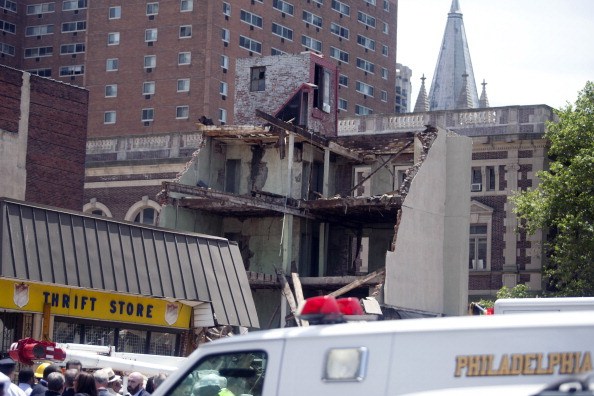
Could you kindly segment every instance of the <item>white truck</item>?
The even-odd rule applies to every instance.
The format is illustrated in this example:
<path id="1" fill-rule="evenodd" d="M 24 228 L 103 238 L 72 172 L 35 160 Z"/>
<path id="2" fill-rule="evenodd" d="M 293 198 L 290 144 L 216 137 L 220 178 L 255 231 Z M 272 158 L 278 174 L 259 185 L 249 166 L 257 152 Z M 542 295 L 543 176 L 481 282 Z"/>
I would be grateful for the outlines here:
<path id="1" fill-rule="evenodd" d="M 520 313 L 543 312 L 576 311 L 590 311 L 594 310 L 594 297 L 547 297 L 543 298 L 519 298 L 499 299 L 494 302 L 494 314 L 515 314 Z"/>
<path id="2" fill-rule="evenodd" d="M 447 389 L 457 393 L 487 394 L 506 385 L 517 394 L 532 395 L 550 383 L 560 380 L 582 383 L 583 377 L 593 373 L 592 358 L 594 347 L 594 311 L 588 312 L 563 312 L 523 315 L 477 316 L 348 323 L 279 329 L 255 332 L 202 345 L 155 392 L 153 396 L 201 396 L 206 395 L 265 396 L 366 395 L 441 394 Z M 328 311 L 321 314 L 337 321 L 336 314 Z M 515 393 L 510 390 L 504 390 L 508 396 Z"/>

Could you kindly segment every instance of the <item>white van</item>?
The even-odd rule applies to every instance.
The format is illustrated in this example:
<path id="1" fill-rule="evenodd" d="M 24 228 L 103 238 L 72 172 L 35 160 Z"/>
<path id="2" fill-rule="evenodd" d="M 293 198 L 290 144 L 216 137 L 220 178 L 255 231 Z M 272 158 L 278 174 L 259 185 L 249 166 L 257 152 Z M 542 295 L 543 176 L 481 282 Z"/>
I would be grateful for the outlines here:
<path id="1" fill-rule="evenodd" d="M 594 311 L 594 297 L 557 297 L 553 298 L 519 298 L 499 299 L 495 301 L 494 308 L 494 314 L 514 314 L 519 313 L 542 312 L 577 311 Z"/>
<path id="2" fill-rule="evenodd" d="M 594 348 L 594 312 L 561 312 L 544 314 L 456 317 L 349 323 L 289 328 L 255 332 L 208 343 L 201 346 L 154 392 L 152 396 L 201 396 L 205 395 L 238 396 L 293 396 L 342 395 L 371 396 L 434 392 L 450 389 L 484 395 L 501 386 L 513 386 L 528 395 L 561 378 L 567 379 L 592 374 L 592 355 Z"/>

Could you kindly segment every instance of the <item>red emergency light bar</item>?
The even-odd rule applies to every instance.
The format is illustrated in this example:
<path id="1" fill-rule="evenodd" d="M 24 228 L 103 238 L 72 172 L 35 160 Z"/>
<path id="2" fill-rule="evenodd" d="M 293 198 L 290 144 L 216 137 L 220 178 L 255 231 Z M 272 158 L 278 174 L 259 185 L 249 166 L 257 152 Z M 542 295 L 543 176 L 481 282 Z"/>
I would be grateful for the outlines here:
<path id="1" fill-rule="evenodd" d="M 12 344 L 9 351 L 9 354 L 12 359 L 28 365 L 33 365 L 35 361 L 46 360 L 62 361 L 66 359 L 66 354 L 64 350 L 56 347 L 56 343 L 45 341 L 40 341 L 30 338 L 26 338 Z"/>
<path id="2" fill-rule="evenodd" d="M 352 319 L 374 319 L 376 318 L 365 314 L 362 307 L 357 298 L 350 297 L 337 299 L 332 296 L 320 296 L 307 299 L 302 306 L 298 309 L 297 316 L 301 319 L 306 320 L 312 324 L 323 324 L 342 323 Z"/>

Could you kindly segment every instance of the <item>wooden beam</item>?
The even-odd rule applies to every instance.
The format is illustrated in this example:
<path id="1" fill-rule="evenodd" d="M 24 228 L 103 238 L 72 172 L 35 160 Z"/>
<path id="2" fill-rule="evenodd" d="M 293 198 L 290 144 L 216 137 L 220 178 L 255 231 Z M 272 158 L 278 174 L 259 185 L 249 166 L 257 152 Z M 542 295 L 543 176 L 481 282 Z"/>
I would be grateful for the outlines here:
<path id="1" fill-rule="evenodd" d="M 256 109 L 256 115 L 261 118 L 278 127 L 287 131 L 293 132 L 299 135 L 310 142 L 324 147 L 328 147 L 328 139 L 322 136 L 317 133 L 313 133 L 303 128 L 293 124 L 286 122 L 275 117 L 260 110 Z"/>
<path id="2" fill-rule="evenodd" d="M 385 275 L 385 268 L 378 270 L 367 275 L 333 292 L 328 294 L 328 295 L 332 296 L 337 297 L 346 293 L 356 288 L 377 277 Z"/>

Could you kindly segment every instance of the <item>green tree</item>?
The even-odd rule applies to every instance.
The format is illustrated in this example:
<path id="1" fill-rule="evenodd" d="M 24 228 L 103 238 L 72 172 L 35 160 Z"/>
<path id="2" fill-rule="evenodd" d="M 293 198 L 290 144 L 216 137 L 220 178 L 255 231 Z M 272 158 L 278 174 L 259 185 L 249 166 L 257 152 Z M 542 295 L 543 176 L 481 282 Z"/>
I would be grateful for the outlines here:
<path id="1" fill-rule="evenodd" d="M 570 104 L 556 112 L 559 118 L 559 123 L 549 123 L 545 135 L 551 144 L 548 153 L 550 161 L 550 168 L 537 173 L 541 183 L 535 188 L 516 193 L 512 198 L 521 226 L 530 234 L 539 229 L 548 230 L 548 237 L 545 245 L 547 261 L 544 265 L 543 274 L 547 284 L 547 290 L 557 295 L 566 296 L 594 296 L 594 83 L 589 81 L 579 94 L 574 106 Z"/>
<path id="2" fill-rule="evenodd" d="M 496 299 L 511 298 L 524 298 L 531 297 L 529 286 L 523 284 L 519 284 L 511 288 L 504 286 L 496 292 Z M 486 308 L 492 308 L 495 301 L 490 299 L 481 299 L 478 303 L 481 307 Z"/>

